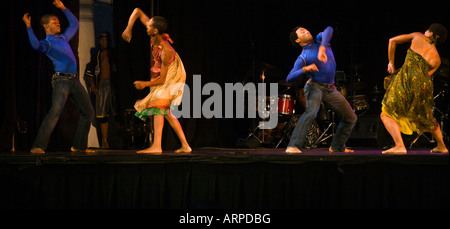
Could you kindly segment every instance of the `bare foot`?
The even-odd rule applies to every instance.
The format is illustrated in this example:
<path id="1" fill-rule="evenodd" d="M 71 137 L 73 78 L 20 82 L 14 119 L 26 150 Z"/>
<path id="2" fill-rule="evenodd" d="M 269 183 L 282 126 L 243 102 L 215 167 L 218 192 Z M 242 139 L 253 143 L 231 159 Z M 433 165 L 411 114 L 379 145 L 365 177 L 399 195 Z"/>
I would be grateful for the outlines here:
<path id="1" fill-rule="evenodd" d="M 104 149 L 109 149 L 109 146 L 108 142 L 103 142 L 101 148 Z"/>
<path id="2" fill-rule="evenodd" d="M 404 147 L 393 147 L 393 148 L 383 151 L 382 150 L 382 154 L 406 154 L 407 152 L 406 148 Z"/>
<path id="3" fill-rule="evenodd" d="M 189 146 L 187 147 L 182 147 L 179 149 L 175 150 L 175 153 L 188 153 L 192 152 L 192 150 Z"/>
<path id="4" fill-rule="evenodd" d="M 349 148 L 345 148 L 344 151 L 337 151 L 333 149 L 330 147 L 329 148 L 329 152 L 343 152 L 350 153 L 355 151 Z"/>
<path id="5" fill-rule="evenodd" d="M 86 153 L 95 153 L 96 151 L 86 148 L 84 151 Z"/>
<path id="6" fill-rule="evenodd" d="M 29 151 L 33 154 L 45 154 L 45 151 L 43 149 L 39 148 L 33 148 Z"/>
<path id="7" fill-rule="evenodd" d="M 285 153 L 290 154 L 295 154 L 302 153 L 302 151 L 295 147 L 287 147 L 287 150 L 286 148 Z"/>
<path id="8" fill-rule="evenodd" d="M 444 147 L 445 148 L 441 148 L 437 147 L 433 149 L 432 148 L 431 153 L 448 153 L 448 149 Z"/>
<path id="9" fill-rule="evenodd" d="M 154 147 L 150 147 L 148 148 L 143 150 L 137 151 L 137 153 L 150 154 L 161 155 L 162 153 L 162 149 L 160 148 Z"/>
<path id="10" fill-rule="evenodd" d="M 84 150 L 75 149 L 74 147 L 71 147 L 71 152 L 80 152 L 89 153 L 87 154 L 91 153 L 95 153 L 95 151 L 88 148 L 87 148 Z"/>

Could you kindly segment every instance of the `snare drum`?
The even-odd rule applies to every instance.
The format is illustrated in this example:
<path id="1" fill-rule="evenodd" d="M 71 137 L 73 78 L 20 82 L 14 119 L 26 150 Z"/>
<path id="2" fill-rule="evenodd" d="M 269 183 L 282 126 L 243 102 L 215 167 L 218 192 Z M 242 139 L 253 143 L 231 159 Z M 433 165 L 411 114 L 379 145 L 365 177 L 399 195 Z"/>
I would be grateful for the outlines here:
<path id="1" fill-rule="evenodd" d="M 292 95 L 282 94 L 278 96 L 278 110 L 279 114 L 287 115 L 295 113 L 294 112 L 294 99 L 290 96 Z"/>

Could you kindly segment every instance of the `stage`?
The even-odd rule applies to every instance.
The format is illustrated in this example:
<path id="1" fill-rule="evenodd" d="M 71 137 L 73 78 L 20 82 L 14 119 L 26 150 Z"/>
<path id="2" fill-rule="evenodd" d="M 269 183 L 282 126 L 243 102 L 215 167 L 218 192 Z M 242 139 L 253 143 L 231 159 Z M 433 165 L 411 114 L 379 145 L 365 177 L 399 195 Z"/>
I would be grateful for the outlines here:
<path id="1" fill-rule="evenodd" d="M 355 148 L 355 153 L 331 153 L 325 148 L 306 150 L 301 154 L 290 155 L 284 153 L 284 149 L 261 148 L 257 149 L 246 149 L 202 148 L 196 149 L 190 154 L 176 154 L 172 151 L 164 151 L 162 155 L 139 154 L 130 150 L 99 150 L 94 154 L 62 152 L 48 152 L 43 155 L 32 155 L 28 152 L 0 152 L 0 208 L 5 209 L 151 209 L 347 209 L 371 209 L 375 208 L 398 209 L 416 209 L 449 208 L 449 154 L 431 154 L 428 149 L 410 149 L 406 155 L 383 155 L 379 149 Z"/>

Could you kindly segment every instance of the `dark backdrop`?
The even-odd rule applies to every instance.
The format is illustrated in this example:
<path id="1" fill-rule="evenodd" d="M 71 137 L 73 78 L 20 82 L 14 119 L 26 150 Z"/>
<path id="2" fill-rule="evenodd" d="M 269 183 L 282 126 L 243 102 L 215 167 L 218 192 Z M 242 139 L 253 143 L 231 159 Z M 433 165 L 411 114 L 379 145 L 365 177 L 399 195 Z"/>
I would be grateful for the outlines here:
<path id="1" fill-rule="evenodd" d="M 338 70 L 343 71 L 348 75 L 358 75 L 366 85 L 364 91 L 372 90 L 375 85 L 381 89 L 387 66 L 387 46 L 389 38 L 400 34 L 426 30 L 431 23 L 438 22 L 448 27 L 448 2 L 433 2 L 421 7 L 405 1 L 388 2 L 372 1 L 323 1 L 319 2 L 252 0 L 210 1 L 205 0 L 185 1 L 150 1 L 130 0 L 114 2 L 113 6 L 115 38 L 118 57 L 119 83 L 119 107 L 121 112 L 132 107 L 136 100 L 145 96 L 146 91 L 135 91 L 132 81 L 149 79 L 149 39 L 143 27 L 138 21 L 134 27 L 132 42 L 128 44 L 119 38 L 133 9 L 140 6 L 146 13 L 167 17 L 169 24 L 169 33 L 174 41 L 174 47 L 182 59 L 187 73 L 186 83 L 192 88 L 192 74 L 202 74 L 202 83 L 215 82 L 221 85 L 231 82 L 259 82 L 259 65 L 265 63 L 275 67 L 277 73 L 267 74 L 266 82 L 276 82 L 284 78 L 290 70 L 300 51 L 291 47 L 288 37 L 292 28 L 298 25 L 308 28 L 314 36 L 328 25 L 335 27 L 332 43 Z M 51 1 L 36 1 L 27 0 L 20 2 L 11 2 L 2 7 L 1 17 L 6 26 L 6 40 L 2 55 L 0 105 L 1 113 L 0 124 L 1 130 L 0 151 L 11 149 L 12 133 L 16 132 L 16 148 L 28 150 L 39 126 L 48 109 L 51 95 L 50 76 L 53 68 L 47 57 L 32 50 L 21 18 L 24 12 L 31 12 L 35 32 L 39 39 L 44 37 L 44 32 L 39 29 L 38 18 L 47 11 L 59 12 L 51 5 Z M 254 119 L 208 119 L 180 118 L 188 140 L 193 147 L 233 147 L 237 139 L 246 137 Z M 76 109 L 69 102 L 49 144 L 50 149 L 66 149 L 70 146 L 75 129 L 73 120 L 78 118 Z M 163 139 L 164 149 L 178 148 L 178 140 L 166 122 Z M 398 48 L 396 66 L 401 67 L 408 44 Z M 16 125 L 18 119 L 26 121 L 27 133 L 22 135 Z M 63 2 L 78 16 L 78 1 Z M 448 42 L 439 48 L 442 59 L 448 59 Z M 76 51 L 78 39 L 70 41 Z M 203 101 L 210 96 L 202 96 Z"/>

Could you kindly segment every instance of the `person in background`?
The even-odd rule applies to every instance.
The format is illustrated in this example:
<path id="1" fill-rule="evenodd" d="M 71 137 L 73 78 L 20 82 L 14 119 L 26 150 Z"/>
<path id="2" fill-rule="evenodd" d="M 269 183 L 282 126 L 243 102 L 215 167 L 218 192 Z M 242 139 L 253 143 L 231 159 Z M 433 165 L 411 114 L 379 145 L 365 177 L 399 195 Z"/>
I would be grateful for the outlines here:
<path id="1" fill-rule="evenodd" d="M 109 33 L 105 31 L 100 33 L 98 38 L 99 46 L 91 50 L 91 59 L 86 68 L 85 77 L 88 83 L 90 92 L 94 95 L 96 117 L 99 124 L 102 138 L 101 143 L 101 148 L 105 149 L 109 148 L 108 136 L 109 124 L 109 118 L 116 115 L 115 99 L 114 92 L 113 82 L 115 82 L 116 66 L 114 60 L 114 49 L 110 46 L 111 42 L 111 38 Z"/>

